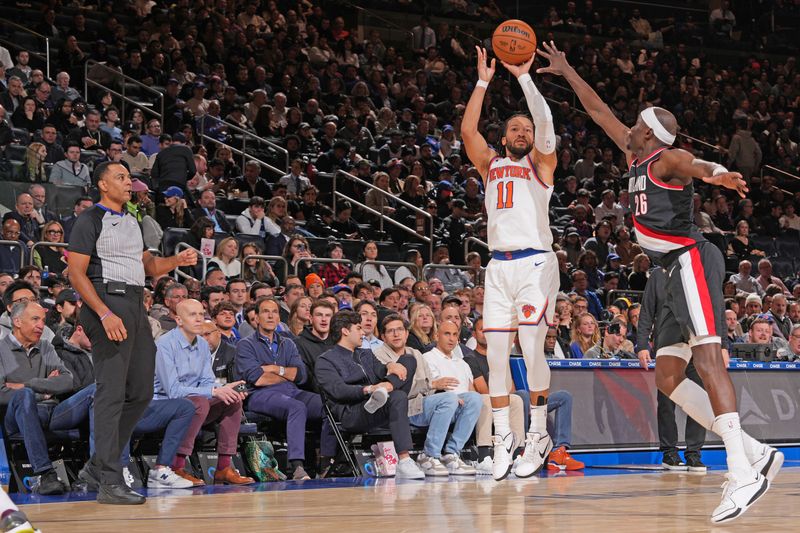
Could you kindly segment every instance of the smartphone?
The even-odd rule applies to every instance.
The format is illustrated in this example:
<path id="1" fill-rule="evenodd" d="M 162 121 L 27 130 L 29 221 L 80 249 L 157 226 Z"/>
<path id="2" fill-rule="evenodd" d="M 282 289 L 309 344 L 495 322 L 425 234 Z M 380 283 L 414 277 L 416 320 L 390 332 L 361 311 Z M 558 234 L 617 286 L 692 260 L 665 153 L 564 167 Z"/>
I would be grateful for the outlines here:
<path id="1" fill-rule="evenodd" d="M 305 244 L 298 244 L 297 247 L 298 250 L 302 252 L 306 251 L 306 247 Z"/>
<path id="2" fill-rule="evenodd" d="M 242 383 L 234 387 L 234 391 L 238 392 L 239 393 L 246 393 L 247 391 L 247 387 L 245 383 Z"/>

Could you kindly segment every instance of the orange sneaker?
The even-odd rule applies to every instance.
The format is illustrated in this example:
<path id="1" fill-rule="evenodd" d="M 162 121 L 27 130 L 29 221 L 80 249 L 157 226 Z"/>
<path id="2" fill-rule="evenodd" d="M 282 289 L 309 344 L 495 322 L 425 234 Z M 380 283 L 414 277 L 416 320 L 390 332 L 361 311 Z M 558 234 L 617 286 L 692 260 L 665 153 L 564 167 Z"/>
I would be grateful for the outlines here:
<path id="1" fill-rule="evenodd" d="M 214 484 L 239 485 L 247 485 L 256 483 L 253 478 L 241 476 L 237 470 L 231 466 L 222 470 L 216 470 L 214 477 Z"/>
<path id="2" fill-rule="evenodd" d="M 548 470 L 567 470 L 571 471 L 583 469 L 585 466 L 583 462 L 578 461 L 571 457 L 564 445 L 552 451 L 549 455 L 547 466 Z"/>
<path id="3" fill-rule="evenodd" d="M 180 477 L 189 481 L 193 483 L 193 487 L 198 487 L 205 486 L 205 482 L 201 479 L 196 478 L 187 472 L 183 469 L 173 468 L 173 472 Z"/>

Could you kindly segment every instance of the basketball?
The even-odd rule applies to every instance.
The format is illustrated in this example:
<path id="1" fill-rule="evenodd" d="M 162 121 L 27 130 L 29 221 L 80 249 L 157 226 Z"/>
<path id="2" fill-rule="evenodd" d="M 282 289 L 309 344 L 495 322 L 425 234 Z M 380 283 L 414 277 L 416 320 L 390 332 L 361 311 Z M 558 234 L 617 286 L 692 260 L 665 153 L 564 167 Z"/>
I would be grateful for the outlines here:
<path id="1" fill-rule="evenodd" d="M 509 64 L 518 65 L 523 63 L 530 59 L 536 49 L 537 40 L 533 29 L 526 23 L 520 20 L 512 19 L 504 22 L 497 27 L 492 36 L 492 48 L 497 58 Z"/>

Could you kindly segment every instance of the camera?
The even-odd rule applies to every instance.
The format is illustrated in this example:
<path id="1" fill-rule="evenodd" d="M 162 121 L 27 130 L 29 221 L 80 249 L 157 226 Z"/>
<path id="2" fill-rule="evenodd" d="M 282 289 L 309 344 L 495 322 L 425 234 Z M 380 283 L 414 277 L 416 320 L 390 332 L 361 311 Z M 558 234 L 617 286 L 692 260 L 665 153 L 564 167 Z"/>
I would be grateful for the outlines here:
<path id="1" fill-rule="evenodd" d="M 613 334 L 617 335 L 621 334 L 621 324 L 619 323 L 611 323 L 607 328 L 607 334 Z"/>

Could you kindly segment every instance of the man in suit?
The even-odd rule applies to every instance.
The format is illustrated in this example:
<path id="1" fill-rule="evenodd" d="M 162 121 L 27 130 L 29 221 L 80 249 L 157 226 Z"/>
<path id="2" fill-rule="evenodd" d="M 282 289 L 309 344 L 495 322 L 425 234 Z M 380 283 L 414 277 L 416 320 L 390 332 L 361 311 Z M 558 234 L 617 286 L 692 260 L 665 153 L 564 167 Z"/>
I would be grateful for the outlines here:
<path id="1" fill-rule="evenodd" d="M 234 382 L 236 347 L 226 342 L 221 342 L 221 333 L 214 320 L 205 320 L 202 327 L 201 336 L 208 342 L 212 357 L 212 370 L 216 378 L 225 382 Z"/>
<path id="2" fill-rule="evenodd" d="M 291 237 L 295 232 L 296 223 L 293 217 L 286 215 L 280 221 L 281 234 L 275 235 L 271 235 L 267 238 L 266 247 L 266 254 L 279 256 L 283 254 L 284 249 Z"/>
<path id="3" fill-rule="evenodd" d="M 231 227 L 227 220 L 224 212 L 216 209 L 216 197 L 213 191 L 209 189 L 202 193 L 198 201 L 199 207 L 192 210 L 192 215 L 195 220 L 201 217 L 208 217 L 215 225 L 215 233 L 232 233 Z"/>

